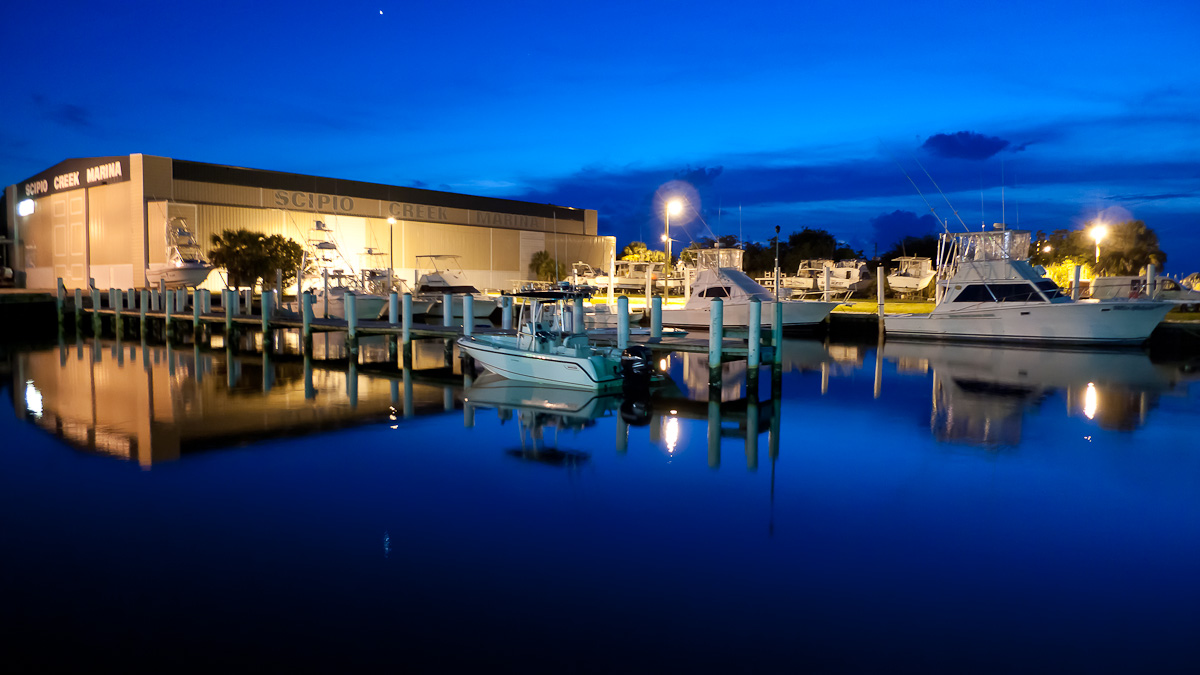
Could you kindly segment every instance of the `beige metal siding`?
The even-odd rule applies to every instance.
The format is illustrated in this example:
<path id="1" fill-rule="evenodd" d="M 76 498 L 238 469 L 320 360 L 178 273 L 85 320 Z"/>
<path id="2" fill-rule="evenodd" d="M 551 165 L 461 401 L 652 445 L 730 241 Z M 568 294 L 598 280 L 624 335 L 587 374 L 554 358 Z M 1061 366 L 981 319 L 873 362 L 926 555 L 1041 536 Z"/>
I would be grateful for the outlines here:
<path id="1" fill-rule="evenodd" d="M 260 207 L 263 206 L 262 190 L 259 188 L 196 182 L 176 179 L 173 183 L 173 197 L 175 201 Z"/>

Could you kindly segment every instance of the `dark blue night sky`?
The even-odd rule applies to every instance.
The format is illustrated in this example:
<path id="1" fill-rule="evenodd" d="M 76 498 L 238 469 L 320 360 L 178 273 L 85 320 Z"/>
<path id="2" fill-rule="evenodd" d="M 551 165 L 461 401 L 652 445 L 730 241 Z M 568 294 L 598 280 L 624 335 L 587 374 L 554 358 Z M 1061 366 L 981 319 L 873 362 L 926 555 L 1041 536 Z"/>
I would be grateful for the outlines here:
<path id="1" fill-rule="evenodd" d="M 1158 232 L 1172 274 L 1200 270 L 1200 5 L 1194 2 L 828 3 L 406 3 L 384 2 L 16 3 L 6 7 L 0 51 L 9 72 L 0 121 L 0 183 L 13 184 L 68 157 L 138 153 L 598 209 L 602 234 L 656 242 L 661 232 L 660 187 L 675 179 L 690 182 L 699 215 L 671 232 L 683 240 L 726 233 L 764 242 L 777 224 L 785 233 L 805 226 L 825 228 L 867 254 L 932 228 L 927 208 L 897 164 L 910 172 L 942 218 L 955 218 L 917 163 L 925 166 L 968 226 L 1001 221 L 1033 231 L 1077 227 L 1094 218 L 1140 218 Z"/>

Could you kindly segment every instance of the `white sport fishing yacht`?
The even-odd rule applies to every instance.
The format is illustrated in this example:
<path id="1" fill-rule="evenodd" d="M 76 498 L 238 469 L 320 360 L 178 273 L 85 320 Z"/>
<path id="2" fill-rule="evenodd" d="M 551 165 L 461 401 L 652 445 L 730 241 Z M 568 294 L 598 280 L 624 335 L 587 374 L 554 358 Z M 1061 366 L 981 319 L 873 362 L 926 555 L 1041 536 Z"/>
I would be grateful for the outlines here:
<path id="1" fill-rule="evenodd" d="M 460 256 L 445 254 L 416 256 L 420 268 L 433 270 L 421 274 L 416 285 L 414 300 L 430 301 L 429 316 L 445 316 L 444 300 L 443 295 L 449 293 L 454 295 L 452 302 L 452 317 L 463 318 L 463 295 L 471 295 L 473 299 L 473 318 L 488 318 L 498 306 L 497 300 L 481 292 L 467 280 L 466 275 L 459 261 Z"/>
<path id="2" fill-rule="evenodd" d="M 885 331 L 889 337 L 1015 341 L 1093 344 L 1139 344 L 1145 340 L 1173 306 L 1170 302 L 1124 299 L 1076 301 L 1064 294 L 1052 280 L 1042 276 L 1028 261 L 1031 236 L 1029 231 L 1005 229 L 1001 223 L 991 231 L 943 235 L 943 242 L 949 249 L 939 273 L 936 306 L 930 314 L 884 315 Z"/>
<path id="3" fill-rule="evenodd" d="M 733 247 L 698 250 L 698 269 L 696 278 L 692 281 L 689 298 L 682 309 L 663 308 L 663 326 L 707 328 L 711 325 L 711 302 L 718 297 L 722 300 L 723 324 L 726 328 L 748 328 L 751 299 L 757 298 L 761 303 L 761 326 L 768 329 L 774 325 L 775 309 L 777 302 L 783 306 L 782 327 L 787 328 L 812 326 L 824 320 L 839 303 L 801 300 L 776 301 L 771 292 L 741 271 L 742 250 Z"/>
<path id="4" fill-rule="evenodd" d="M 174 216 L 166 225 L 166 250 L 167 262 L 163 264 L 153 264 L 146 272 L 146 278 L 149 285 L 156 288 L 161 280 L 167 288 L 197 287 L 206 280 L 213 268 L 204 257 L 184 218 Z"/>

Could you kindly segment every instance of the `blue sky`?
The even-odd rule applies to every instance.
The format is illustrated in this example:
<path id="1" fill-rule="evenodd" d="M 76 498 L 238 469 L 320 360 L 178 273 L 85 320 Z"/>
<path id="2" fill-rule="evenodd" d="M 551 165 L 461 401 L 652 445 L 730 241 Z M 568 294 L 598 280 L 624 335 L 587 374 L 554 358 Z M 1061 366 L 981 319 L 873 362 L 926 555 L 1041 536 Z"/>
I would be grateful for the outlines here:
<path id="1" fill-rule="evenodd" d="M 825 228 L 868 254 L 929 227 L 928 208 L 896 164 L 909 171 L 941 218 L 956 218 L 919 166 L 924 164 L 968 226 L 1002 220 L 1033 230 L 1073 228 L 1098 215 L 1140 218 L 1159 233 L 1172 273 L 1200 271 L 1200 5 L 1194 2 L 824 3 L 468 3 L 339 2 L 335 3 L 19 3 L 7 8 L 1 52 L 10 71 L 0 119 L 0 184 L 14 183 L 68 157 L 144 153 L 210 162 L 530 200 L 599 210 L 601 234 L 656 241 L 662 232 L 661 186 L 686 180 L 697 217 L 671 231 L 677 239 L 741 232 L 747 240 L 766 240 L 778 224 L 785 233 L 805 226 Z"/>

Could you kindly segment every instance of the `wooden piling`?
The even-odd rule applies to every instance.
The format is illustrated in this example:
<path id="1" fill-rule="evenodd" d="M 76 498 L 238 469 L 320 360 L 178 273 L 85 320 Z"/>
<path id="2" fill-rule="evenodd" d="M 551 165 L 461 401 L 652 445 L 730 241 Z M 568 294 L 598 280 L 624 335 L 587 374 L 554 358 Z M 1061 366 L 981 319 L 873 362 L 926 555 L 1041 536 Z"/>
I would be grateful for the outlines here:
<path id="1" fill-rule="evenodd" d="M 773 370 L 778 373 L 782 373 L 782 346 L 783 324 L 783 304 L 777 301 L 774 305 L 775 314 L 772 329 L 772 341 L 774 353 L 773 360 Z"/>
<path id="2" fill-rule="evenodd" d="M 200 291 L 196 290 L 193 296 L 193 325 L 192 327 L 193 341 L 197 345 L 201 340 L 201 323 L 200 319 L 202 304 L 198 296 Z"/>
<path id="3" fill-rule="evenodd" d="M 756 379 L 760 362 L 761 330 L 761 301 L 757 298 L 752 298 L 749 307 L 748 327 L 749 331 L 748 342 L 748 375 Z"/>
<path id="4" fill-rule="evenodd" d="M 448 327 L 453 326 L 453 295 L 449 293 L 443 293 L 443 326 Z"/>
<path id="5" fill-rule="evenodd" d="M 82 321 L 83 299 L 82 289 L 78 287 L 74 289 L 74 315 L 76 332 L 79 332 Z"/>
<path id="6" fill-rule="evenodd" d="M 472 294 L 468 293 L 463 296 L 463 334 L 467 336 L 472 335 L 473 323 L 473 316 L 474 309 L 473 305 L 474 299 Z"/>
<path id="7" fill-rule="evenodd" d="M 886 282 L 885 269 L 882 265 L 877 268 L 877 314 L 882 328 L 885 309 L 885 290 Z"/>
<path id="8" fill-rule="evenodd" d="M 123 336 L 123 325 L 122 308 L 124 303 L 123 292 L 119 289 L 110 289 L 111 304 L 114 314 L 114 332 L 115 336 L 119 341 Z"/>
<path id="9" fill-rule="evenodd" d="M 161 296 L 164 314 L 164 319 L 163 332 L 164 340 L 168 345 L 171 343 L 172 335 L 171 326 L 172 304 L 171 297 L 165 294 Z"/>
<path id="10" fill-rule="evenodd" d="M 147 289 L 141 289 L 140 293 L 139 314 L 139 334 L 143 341 L 146 339 L 146 317 L 149 301 L 150 291 Z"/>
<path id="11" fill-rule="evenodd" d="M 829 267 L 823 267 L 823 302 L 830 302 L 830 290 L 831 286 L 830 283 L 831 271 Z"/>
<path id="12" fill-rule="evenodd" d="M 224 339 L 227 346 L 231 345 L 234 332 L 233 316 L 237 306 L 237 291 L 229 289 L 224 289 L 222 299 L 223 308 L 225 315 L 225 330 Z"/>
<path id="13" fill-rule="evenodd" d="M 264 355 L 271 351 L 271 333 L 270 322 L 273 312 L 273 292 L 268 291 L 261 294 L 261 319 L 262 341 L 262 347 Z"/>
<path id="14" fill-rule="evenodd" d="M 651 305 L 651 337 L 657 339 L 661 338 L 662 334 L 662 306 L 663 298 L 660 296 L 653 298 Z"/>
<path id="15" fill-rule="evenodd" d="M 300 307 L 302 318 L 302 332 L 303 352 L 308 360 L 311 360 L 313 348 L 313 334 L 312 329 L 314 297 L 311 292 L 305 292 L 299 296 Z"/>
<path id="16" fill-rule="evenodd" d="M 1073 285 L 1071 295 L 1073 301 L 1078 301 L 1081 294 L 1081 265 L 1075 265 L 1073 275 Z"/>
<path id="17" fill-rule="evenodd" d="M 623 350 L 628 347 L 630 331 L 629 304 L 629 300 L 627 296 L 623 295 L 618 297 L 617 302 L 618 324 L 617 347 Z"/>
<path id="18" fill-rule="evenodd" d="M 94 285 L 90 288 L 92 303 L 92 313 L 93 335 L 98 338 L 101 333 L 101 317 L 100 313 L 101 305 L 101 297 L 98 289 Z"/>
<path id="19" fill-rule="evenodd" d="M 390 325 L 395 326 L 399 320 L 399 294 L 394 291 L 389 294 L 388 319 Z"/>
<path id="20" fill-rule="evenodd" d="M 344 294 L 344 312 L 347 325 L 347 349 L 351 355 L 357 355 L 358 351 L 357 318 L 357 306 L 355 292 L 348 290 Z M 350 361 L 355 362 L 354 357 Z"/>
<path id="21" fill-rule="evenodd" d="M 580 297 L 574 299 L 572 307 L 572 332 L 576 334 L 585 333 L 583 299 Z"/>
<path id="22" fill-rule="evenodd" d="M 709 363 L 709 380 L 710 386 L 720 386 L 723 340 L 723 302 L 720 298 L 712 299 L 710 307 L 710 320 Z"/>
<path id="23" fill-rule="evenodd" d="M 64 283 L 61 277 L 57 278 L 56 301 L 56 312 L 60 331 L 63 327 L 65 319 L 64 313 L 65 301 L 65 288 Z"/>
<path id="24" fill-rule="evenodd" d="M 410 368 L 412 360 L 412 337 L 411 333 L 412 323 L 412 294 L 407 292 L 403 295 L 402 304 L 402 319 L 401 350 L 402 364 L 404 368 Z"/>

